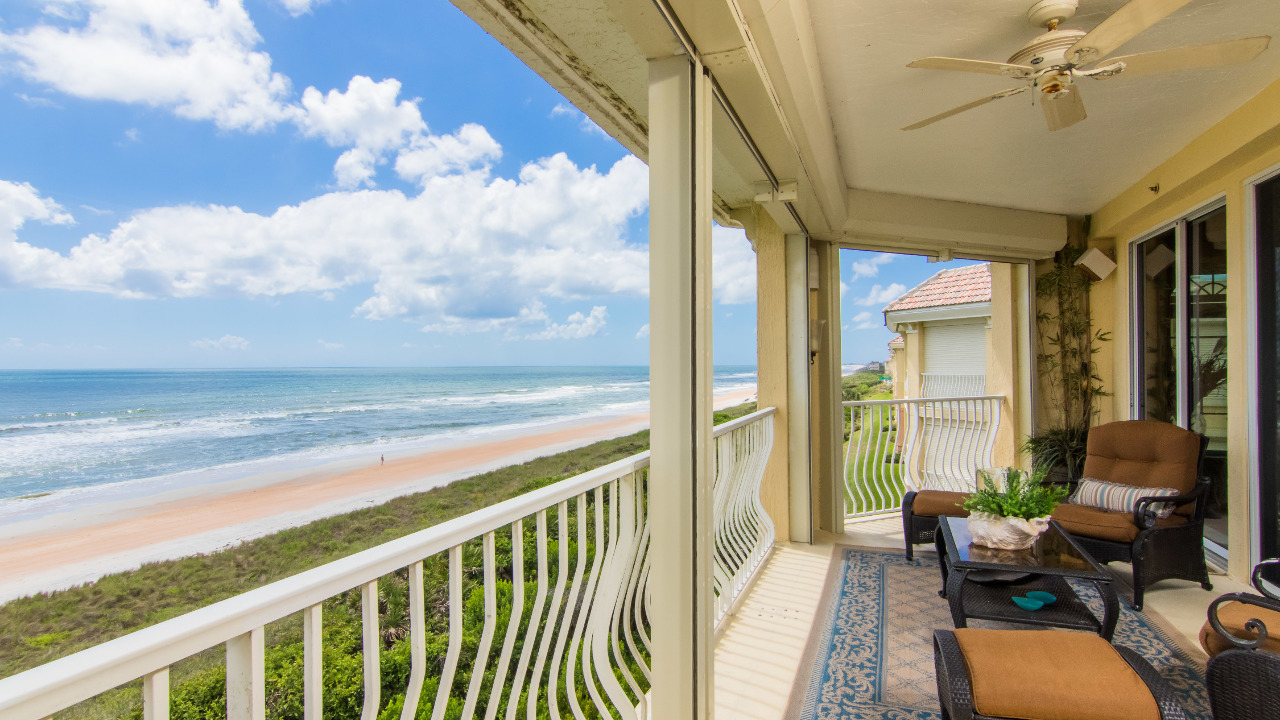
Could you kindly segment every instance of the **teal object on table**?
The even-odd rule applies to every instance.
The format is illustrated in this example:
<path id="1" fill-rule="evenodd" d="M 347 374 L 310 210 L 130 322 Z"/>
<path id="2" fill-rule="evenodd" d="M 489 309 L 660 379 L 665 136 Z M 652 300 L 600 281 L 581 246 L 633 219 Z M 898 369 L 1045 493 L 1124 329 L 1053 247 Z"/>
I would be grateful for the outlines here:
<path id="1" fill-rule="evenodd" d="M 1030 591 L 1026 593 L 1026 597 L 1030 599 L 1039 601 L 1046 606 L 1055 602 L 1057 598 L 1053 594 L 1042 591 Z"/>
<path id="2" fill-rule="evenodd" d="M 1024 610 L 1035 611 L 1044 607 L 1045 603 L 1039 600 L 1027 597 L 1015 596 L 1010 599 L 1018 606 Z"/>

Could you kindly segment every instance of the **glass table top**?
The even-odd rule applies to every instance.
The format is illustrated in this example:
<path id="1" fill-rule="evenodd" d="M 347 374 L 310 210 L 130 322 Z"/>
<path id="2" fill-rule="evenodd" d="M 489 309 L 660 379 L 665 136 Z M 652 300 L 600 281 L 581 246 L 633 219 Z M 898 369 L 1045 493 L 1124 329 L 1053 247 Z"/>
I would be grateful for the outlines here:
<path id="1" fill-rule="evenodd" d="M 940 525 L 952 567 L 994 569 L 1082 577 L 1105 576 L 1104 570 L 1055 522 L 1051 522 L 1049 529 L 1041 535 L 1030 548 L 1023 550 L 1006 550 L 990 548 L 973 544 L 967 518 L 940 517 Z"/>

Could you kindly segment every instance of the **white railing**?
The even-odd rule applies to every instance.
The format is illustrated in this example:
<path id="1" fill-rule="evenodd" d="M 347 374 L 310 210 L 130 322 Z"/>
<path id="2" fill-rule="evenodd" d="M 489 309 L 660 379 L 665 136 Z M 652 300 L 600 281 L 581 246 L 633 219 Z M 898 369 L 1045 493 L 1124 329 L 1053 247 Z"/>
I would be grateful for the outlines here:
<path id="1" fill-rule="evenodd" d="M 845 462 L 846 516 L 864 516 L 898 511 L 907 489 L 934 489 L 969 491 L 974 487 L 977 469 L 990 466 L 1003 396 L 971 396 L 940 398 L 844 402 L 850 423 Z"/>
<path id="2" fill-rule="evenodd" d="M 921 373 L 921 396 L 925 398 L 966 397 L 976 397 L 986 395 L 986 374 Z"/>
<path id="3" fill-rule="evenodd" d="M 715 529 L 715 564 L 713 578 L 716 595 L 715 619 L 718 628 L 733 609 L 774 546 L 775 528 L 760 501 L 760 482 L 771 451 L 773 437 L 772 408 L 717 427 L 715 437 L 715 464 L 714 507 Z M 760 421 L 760 415 L 768 416 L 767 421 Z"/>
<path id="4" fill-rule="evenodd" d="M 167 720 L 170 706 L 170 667 L 184 658 L 225 644 L 227 719 L 262 720 L 266 713 L 265 625 L 302 613 L 303 717 L 318 720 L 324 702 L 322 609 L 327 601 L 359 590 L 362 633 L 363 690 L 361 720 L 371 720 L 398 703 L 400 718 L 429 717 L 504 719 L 550 717 L 647 718 L 650 633 L 648 606 L 649 553 L 648 492 L 649 453 L 645 452 L 486 508 L 0 680 L 0 719 L 38 720 L 141 677 L 143 716 L 148 720 Z M 716 616 L 719 623 L 766 557 L 773 542 L 773 526 L 759 504 L 759 483 L 772 441 L 772 407 L 716 429 Z M 407 581 L 409 672 L 402 696 L 383 701 L 380 585 L 393 577 Z M 428 627 L 447 627 L 447 649 L 428 653 Z M 447 610 L 432 618 L 430 598 L 447 596 Z M 483 613 L 465 613 L 469 598 L 483 603 Z M 429 677 L 435 692 L 423 692 Z M 435 587 L 426 578 L 441 578 Z"/>

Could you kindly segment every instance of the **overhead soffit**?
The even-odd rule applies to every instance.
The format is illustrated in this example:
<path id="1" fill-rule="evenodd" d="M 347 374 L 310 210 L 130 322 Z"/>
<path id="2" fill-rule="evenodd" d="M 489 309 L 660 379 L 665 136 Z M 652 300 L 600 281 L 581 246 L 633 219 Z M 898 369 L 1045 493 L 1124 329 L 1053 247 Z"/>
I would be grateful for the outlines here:
<path id="1" fill-rule="evenodd" d="M 500 0 L 505 9 L 514 14 L 532 17 L 573 54 L 572 63 L 595 81 L 599 93 L 624 108 L 622 115 L 635 117 L 634 129 L 647 131 L 648 99 L 648 58 L 669 55 L 679 51 L 680 44 L 650 0 L 528 0 L 522 5 L 511 0 Z M 716 107 L 713 118 L 713 170 L 718 204 L 724 207 L 741 207 L 752 203 L 755 186 L 768 178 L 722 108 Z M 722 24 L 718 27 L 706 11 L 691 9 L 689 17 L 709 26 L 724 45 L 732 45 L 732 36 L 723 30 L 722 23 L 730 18 L 721 7 L 714 19 Z M 648 150 L 638 143 L 630 142 L 606 122 L 599 123 L 643 160 Z M 575 101 L 565 84 L 544 74 L 547 80 Z M 485 3 L 494 0 L 465 0 L 458 4 L 466 11 L 468 2 Z M 514 52 L 526 59 L 520 48 L 512 47 Z M 485 26 L 484 18 L 472 15 Z M 594 116 L 589 106 L 582 108 Z"/>
<path id="2" fill-rule="evenodd" d="M 1002 61 L 1040 32 L 1024 19 L 1032 0 L 808 0 L 818 57 L 843 172 L 850 186 L 863 189 L 1065 214 L 1087 214 L 1096 210 L 1280 76 L 1280 37 L 1253 63 L 1226 69 L 1187 71 L 1130 79 L 1082 80 L 1082 92 L 1090 117 L 1081 124 L 1050 134 L 1040 111 L 1024 95 L 998 101 L 919 130 L 904 132 L 898 128 L 1018 83 L 999 77 L 909 69 L 907 62 L 932 55 Z M 1275 0 L 1195 0 L 1116 51 L 1121 55 L 1265 34 L 1280 36 L 1280 3 Z M 1124 0 L 1080 0 L 1080 12 L 1063 27 L 1089 30 L 1124 4 Z"/>

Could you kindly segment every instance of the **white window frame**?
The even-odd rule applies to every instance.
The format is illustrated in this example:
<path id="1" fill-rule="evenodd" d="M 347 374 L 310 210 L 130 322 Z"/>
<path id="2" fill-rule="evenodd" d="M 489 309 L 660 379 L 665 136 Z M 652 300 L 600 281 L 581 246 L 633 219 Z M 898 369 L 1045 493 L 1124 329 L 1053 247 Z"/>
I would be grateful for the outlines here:
<path id="1" fill-rule="evenodd" d="M 1253 567 L 1262 560 L 1262 530 L 1260 522 L 1261 484 L 1260 466 L 1261 440 L 1257 419 L 1260 408 L 1258 393 L 1260 370 L 1258 363 L 1258 335 L 1260 318 L 1257 309 L 1258 284 L 1256 263 L 1257 249 L 1257 211 L 1256 200 L 1257 186 L 1280 176 L 1280 162 L 1244 180 L 1244 224 L 1245 282 L 1246 302 L 1245 345 L 1249 350 L 1246 356 L 1247 410 L 1249 418 L 1247 444 L 1249 515 L 1249 566 Z M 1270 589 L 1280 591 L 1280 587 Z"/>
<path id="2" fill-rule="evenodd" d="M 1141 359 L 1144 353 L 1143 338 L 1140 334 L 1139 307 L 1138 249 L 1142 243 L 1170 230 L 1175 230 L 1175 320 L 1174 345 L 1178 351 L 1176 357 L 1176 424 L 1185 428 L 1190 424 L 1190 409 L 1184 384 L 1189 372 L 1187 353 L 1183 351 L 1187 344 L 1188 290 L 1186 229 L 1189 223 L 1227 206 L 1226 193 L 1219 193 L 1211 198 L 1185 210 L 1172 220 L 1166 221 L 1129 241 L 1128 246 L 1129 259 L 1130 419 L 1139 419 L 1140 393 L 1146 392 Z M 1203 543 L 1209 551 L 1225 559 L 1229 557 L 1228 548 L 1206 538 Z M 1260 553 L 1260 535 L 1250 530 L 1253 539 L 1248 550 L 1251 556 Z M 1246 508 L 1251 523 L 1256 523 L 1257 508 Z M 1250 329 L 1254 339 L 1247 347 L 1256 346 L 1256 325 Z M 1256 466 L 1254 458 L 1249 458 L 1251 474 Z M 1259 497 L 1259 486 L 1255 483 L 1253 498 Z"/>

